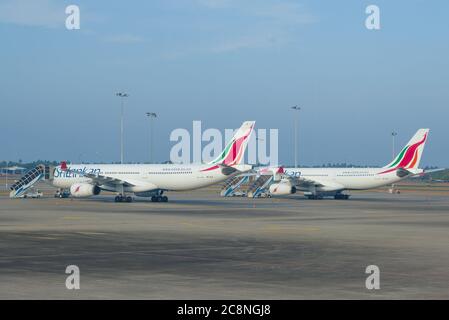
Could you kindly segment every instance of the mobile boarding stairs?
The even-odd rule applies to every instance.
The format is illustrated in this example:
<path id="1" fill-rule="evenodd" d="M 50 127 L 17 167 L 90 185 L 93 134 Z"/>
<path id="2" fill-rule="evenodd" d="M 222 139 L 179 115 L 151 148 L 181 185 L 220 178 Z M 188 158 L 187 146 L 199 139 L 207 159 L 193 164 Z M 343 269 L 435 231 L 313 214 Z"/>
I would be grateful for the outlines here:
<path id="1" fill-rule="evenodd" d="M 39 181 L 42 180 L 49 180 L 53 178 L 54 167 L 46 165 L 41 164 L 26 172 L 20 179 L 10 186 L 10 198 L 19 198 L 23 195 Z"/>

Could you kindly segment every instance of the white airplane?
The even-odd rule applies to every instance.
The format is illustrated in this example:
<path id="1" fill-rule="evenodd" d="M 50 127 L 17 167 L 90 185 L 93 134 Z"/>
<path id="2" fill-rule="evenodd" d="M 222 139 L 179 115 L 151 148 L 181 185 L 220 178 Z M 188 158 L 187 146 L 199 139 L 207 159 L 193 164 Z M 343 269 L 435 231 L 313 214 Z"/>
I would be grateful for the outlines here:
<path id="1" fill-rule="evenodd" d="M 232 176 L 250 170 L 253 166 L 241 164 L 249 138 L 255 125 L 255 121 L 247 121 L 242 124 L 226 147 L 216 159 L 207 164 L 101 164 L 89 165 L 81 164 L 68 166 L 64 161 L 54 170 L 53 177 L 50 181 L 53 186 L 63 189 L 69 189 L 73 197 L 88 197 L 99 194 L 103 190 L 119 193 L 115 198 L 115 202 L 131 202 L 132 198 L 125 193 L 133 193 L 137 196 L 150 197 L 153 202 L 168 202 L 168 197 L 161 195 L 166 191 L 180 191 L 196 189 L 222 182 Z"/>
<path id="2" fill-rule="evenodd" d="M 423 174 L 425 170 L 419 169 L 420 162 L 429 133 L 429 129 L 420 129 L 394 160 L 386 166 L 381 168 L 277 168 L 265 169 L 265 172 L 269 171 L 279 177 L 276 182 L 272 183 L 269 188 L 271 195 L 284 195 L 296 193 L 296 191 L 303 191 L 305 196 L 311 199 L 319 199 L 330 196 L 336 199 L 348 199 L 349 195 L 342 193 L 346 190 L 365 190 L 393 184 L 412 176 Z"/>

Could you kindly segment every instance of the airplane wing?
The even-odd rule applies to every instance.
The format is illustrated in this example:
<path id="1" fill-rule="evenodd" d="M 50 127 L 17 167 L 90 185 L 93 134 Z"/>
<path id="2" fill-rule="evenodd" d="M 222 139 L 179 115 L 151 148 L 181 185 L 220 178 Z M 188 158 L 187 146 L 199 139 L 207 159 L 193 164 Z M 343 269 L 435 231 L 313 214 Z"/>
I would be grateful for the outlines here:
<path id="1" fill-rule="evenodd" d="M 286 173 L 283 166 L 277 167 L 265 167 L 255 168 L 247 172 L 237 175 L 240 177 L 250 176 L 254 176 L 259 177 L 268 175 L 273 176 L 273 183 L 278 182 L 282 180 L 288 180 L 292 186 L 295 186 L 301 189 L 305 189 L 314 190 L 317 188 L 329 188 L 333 189 L 338 190 L 344 187 L 331 181 L 318 181 L 313 179 L 307 178 L 297 175 L 291 175 Z"/>
<path id="2" fill-rule="evenodd" d="M 315 187 L 320 187 L 325 186 L 320 182 L 306 178 L 297 176 L 293 176 L 285 173 L 283 166 L 277 167 L 268 167 L 256 168 L 248 171 L 244 173 L 238 175 L 239 177 L 250 176 L 258 176 L 271 175 L 276 177 L 275 181 L 279 181 L 283 179 L 289 180 L 292 185 L 306 188 Z"/>
<path id="3" fill-rule="evenodd" d="M 298 186 L 304 188 L 318 187 L 322 187 L 324 186 L 323 184 L 319 182 L 314 180 L 301 177 L 297 177 L 293 178 L 290 178 L 293 185 Z"/>
<path id="4" fill-rule="evenodd" d="M 242 174 L 244 174 L 252 170 L 252 166 L 251 165 L 247 165 L 239 164 L 233 166 L 229 166 L 225 164 L 221 163 L 222 164 L 217 164 L 221 169 L 221 170 L 224 175 L 228 175 L 232 174 L 236 172 L 239 172 L 242 173 L 237 175 L 239 176 L 243 176 Z"/>
<path id="5" fill-rule="evenodd" d="M 428 174 L 429 174 L 433 173 L 448 170 L 445 168 L 439 168 L 437 169 L 425 170 L 421 172 L 415 173 L 410 173 L 412 174 L 411 177 L 413 178 L 418 177 L 422 177 Z"/>
<path id="6" fill-rule="evenodd" d="M 438 172 L 443 171 L 448 169 L 445 168 L 437 168 L 439 169 L 426 170 L 422 173 L 424 174 L 428 174 L 436 172 Z"/>
<path id="7" fill-rule="evenodd" d="M 124 187 L 135 186 L 135 185 L 131 183 L 124 180 L 119 179 L 106 176 L 97 174 L 84 173 L 82 175 L 89 178 L 100 185 L 123 185 Z"/>
<path id="8" fill-rule="evenodd" d="M 237 175 L 239 177 L 246 177 L 246 176 L 250 177 L 266 175 L 273 175 L 272 173 L 264 172 L 262 172 L 256 169 L 253 168 L 245 171 L 241 170 L 239 171 L 243 172 Z"/>
<path id="9" fill-rule="evenodd" d="M 68 168 L 66 163 L 65 162 L 61 162 L 61 170 L 64 171 L 69 172 L 73 174 L 77 174 L 81 176 L 86 177 L 90 179 L 94 182 L 99 185 L 123 185 L 124 187 L 135 186 L 135 185 L 131 183 L 124 180 L 119 179 L 106 176 L 100 174 L 96 174 L 81 172 L 76 170 L 72 170 Z"/>
<path id="10" fill-rule="evenodd" d="M 323 191 L 332 191 L 343 190 L 344 186 L 340 184 L 330 180 L 322 179 L 317 180 L 300 176 L 292 176 L 287 174 L 283 174 L 282 178 L 289 180 L 291 184 L 299 189 L 306 190 L 315 190 L 320 189 Z"/>

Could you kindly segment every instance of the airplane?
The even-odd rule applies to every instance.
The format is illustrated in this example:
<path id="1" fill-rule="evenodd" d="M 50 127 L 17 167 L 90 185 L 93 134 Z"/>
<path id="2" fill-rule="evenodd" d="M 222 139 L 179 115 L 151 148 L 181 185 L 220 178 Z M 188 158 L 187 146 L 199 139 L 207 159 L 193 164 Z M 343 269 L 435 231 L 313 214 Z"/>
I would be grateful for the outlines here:
<path id="1" fill-rule="evenodd" d="M 365 190 L 377 188 L 382 186 L 391 185 L 407 178 L 424 174 L 424 170 L 419 168 L 420 162 L 429 133 L 430 129 L 419 129 L 413 137 L 392 162 L 382 168 L 286 168 L 280 167 L 271 169 L 270 173 L 279 177 L 269 187 L 270 195 L 286 195 L 295 193 L 298 191 L 303 191 L 305 196 L 310 199 L 321 199 L 324 197 L 333 197 L 336 199 L 349 199 L 350 195 L 342 193 L 346 190 Z"/>
<path id="2" fill-rule="evenodd" d="M 100 194 L 101 191 L 110 191 L 119 193 L 115 198 L 115 202 L 132 202 L 133 198 L 125 193 L 133 193 L 137 196 L 144 197 L 150 197 L 152 202 L 168 202 L 167 196 L 163 195 L 165 191 L 181 191 L 197 189 L 221 182 L 233 176 L 252 169 L 250 165 L 242 164 L 248 142 L 256 121 L 245 121 L 217 158 L 206 164 L 97 164 L 93 165 L 79 164 L 73 164 L 69 166 L 64 161 L 54 169 L 53 178 L 49 181 L 53 186 L 63 189 L 69 189 L 72 196 L 77 198 L 88 197 Z"/>

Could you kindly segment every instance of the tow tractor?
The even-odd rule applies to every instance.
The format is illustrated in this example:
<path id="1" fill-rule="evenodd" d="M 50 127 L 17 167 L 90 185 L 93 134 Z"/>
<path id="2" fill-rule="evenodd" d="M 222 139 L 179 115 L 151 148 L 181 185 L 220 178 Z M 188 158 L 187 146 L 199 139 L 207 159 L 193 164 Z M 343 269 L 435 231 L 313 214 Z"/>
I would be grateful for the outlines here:
<path id="1" fill-rule="evenodd" d="M 58 189 L 55 194 L 54 197 L 57 198 L 68 198 L 70 195 L 70 191 L 69 191 L 65 189 Z"/>
<path id="2" fill-rule="evenodd" d="M 26 193 L 21 195 L 20 198 L 41 198 L 43 195 L 43 193 L 38 190 L 32 190 Z"/>

